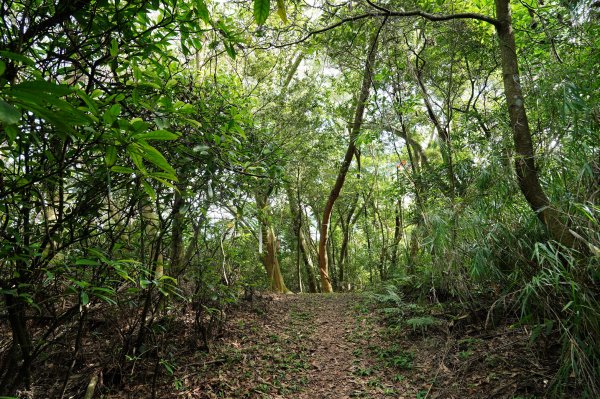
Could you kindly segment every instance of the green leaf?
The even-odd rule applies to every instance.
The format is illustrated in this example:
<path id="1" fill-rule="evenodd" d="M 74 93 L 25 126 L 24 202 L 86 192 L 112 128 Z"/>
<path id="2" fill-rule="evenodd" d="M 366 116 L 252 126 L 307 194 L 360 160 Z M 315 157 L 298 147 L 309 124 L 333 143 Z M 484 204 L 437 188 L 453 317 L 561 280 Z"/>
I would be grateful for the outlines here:
<path id="1" fill-rule="evenodd" d="M 288 23 L 287 14 L 285 7 L 285 5 L 284 0 L 277 0 L 277 12 L 282 21 L 286 24 Z"/>
<path id="2" fill-rule="evenodd" d="M 163 129 L 159 130 L 155 130 L 155 131 L 138 134 L 134 136 L 135 139 L 150 140 L 175 140 L 180 136 L 176 134 Z"/>
<path id="3" fill-rule="evenodd" d="M 82 90 L 80 89 L 75 89 L 75 91 L 80 98 L 88 105 L 90 112 L 91 110 L 94 114 L 98 113 L 98 108 L 94 100 L 89 96 Z"/>
<path id="4" fill-rule="evenodd" d="M 166 186 L 171 188 L 175 190 L 177 190 L 177 186 L 176 188 L 173 184 L 166 180 L 152 175 L 149 175 L 149 178 L 150 177 L 161 183 Z M 177 181 L 177 179 L 173 177 L 171 177 L 172 180 Z"/>
<path id="5" fill-rule="evenodd" d="M 172 166 L 168 162 L 160 152 L 150 145 L 144 142 L 140 142 L 142 147 L 141 156 L 148 161 L 162 169 L 167 172 L 175 175 L 176 173 Z"/>
<path id="6" fill-rule="evenodd" d="M 35 104 L 22 104 L 23 107 L 37 115 L 39 117 L 45 120 L 54 126 L 58 131 L 62 132 L 71 133 L 75 133 L 73 126 L 69 125 L 68 123 L 72 122 L 67 116 L 65 112 L 54 112 L 51 110 L 46 109 Z"/>
<path id="7" fill-rule="evenodd" d="M 99 264 L 98 261 L 89 259 L 77 259 L 75 263 L 77 265 L 83 265 L 96 266 Z"/>
<path id="8" fill-rule="evenodd" d="M 254 16 L 255 20 L 258 25 L 263 25 L 267 19 L 269 15 L 270 11 L 270 0 L 254 0 Z"/>
<path id="9" fill-rule="evenodd" d="M 111 125 L 116 121 L 121 111 L 121 106 L 118 104 L 114 104 L 104 113 L 103 118 L 106 124 Z"/>
<path id="10" fill-rule="evenodd" d="M 144 190 L 153 201 L 156 200 L 156 192 L 152 186 L 147 182 L 146 181 L 142 181 L 142 183 Z"/>
<path id="11" fill-rule="evenodd" d="M 139 281 L 141 288 L 145 288 L 152 284 L 152 281 L 147 279 L 142 279 Z"/>
<path id="12" fill-rule="evenodd" d="M 105 161 L 107 166 L 111 167 L 116 163 L 117 155 L 116 147 L 111 145 L 107 149 Z"/>
<path id="13" fill-rule="evenodd" d="M 127 146 L 128 154 L 138 169 L 140 171 L 144 174 L 147 174 L 147 171 L 143 163 L 143 161 L 142 157 L 135 149 L 132 145 Z"/>
<path id="14" fill-rule="evenodd" d="M 112 166 L 111 169 L 111 171 L 118 173 L 130 174 L 134 174 L 136 172 L 132 169 L 127 167 L 119 166 Z"/>
<path id="15" fill-rule="evenodd" d="M 84 291 L 81 291 L 80 297 L 81 301 L 81 305 L 86 306 L 90 302 L 88 294 Z"/>
<path id="16" fill-rule="evenodd" d="M 10 59 L 14 61 L 19 62 L 25 65 L 31 66 L 35 65 L 34 61 L 27 57 L 20 54 L 15 53 L 7 51 L 0 51 L 0 56 Z"/>
<path id="17" fill-rule="evenodd" d="M 235 59 L 237 54 L 236 53 L 235 49 L 231 43 L 224 42 L 224 46 L 228 55 L 233 59 Z"/>
<path id="18" fill-rule="evenodd" d="M 32 92 L 37 93 L 51 94 L 52 96 L 59 97 L 65 96 L 69 94 L 73 91 L 68 85 L 64 84 L 59 84 L 45 80 L 41 79 L 34 80 L 28 80 L 13 86 L 13 90 L 20 90 Z"/>
<path id="19" fill-rule="evenodd" d="M 8 125 L 4 127 L 5 131 L 9 140 L 8 139 L 9 144 L 14 142 L 19 132 L 19 130 L 16 125 Z"/>
<path id="20" fill-rule="evenodd" d="M 6 69 L 6 65 L 5 62 L 4 62 L 0 60 L 0 75 L 1 77 L 4 73 Z"/>
<path id="21" fill-rule="evenodd" d="M 119 47 L 118 42 L 114 37 L 111 42 L 110 54 L 112 57 L 116 57 L 117 56 L 119 52 Z"/>
<path id="22" fill-rule="evenodd" d="M 199 18 L 203 21 L 208 24 L 210 23 L 210 16 L 209 11 L 204 0 L 196 0 L 196 11 L 198 15 Z"/>
<path id="23" fill-rule="evenodd" d="M 104 287 L 92 287 L 91 291 L 93 295 L 102 300 L 110 304 L 114 305 L 118 302 L 111 298 L 115 295 L 115 291 L 112 289 Z"/>
<path id="24" fill-rule="evenodd" d="M 0 99 L 0 121 L 7 125 L 16 124 L 20 120 L 21 114 L 16 108 L 4 101 Z"/>

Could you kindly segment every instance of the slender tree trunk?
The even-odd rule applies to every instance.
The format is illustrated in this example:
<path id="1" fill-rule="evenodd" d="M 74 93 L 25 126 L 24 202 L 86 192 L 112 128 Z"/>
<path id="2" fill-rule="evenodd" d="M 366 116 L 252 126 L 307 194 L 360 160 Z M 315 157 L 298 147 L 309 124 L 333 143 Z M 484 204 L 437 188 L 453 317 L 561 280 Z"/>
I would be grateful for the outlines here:
<path id="1" fill-rule="evenodd" d="M 176 276 L 180 273 L 183 261 L 183 240 L 184 218 L 183 214 L 181 212 L 184 204 L 184 200 L 179 191 L 175 191 L 172 213 L 173 212 L 172 230 L 171 249 L 171 262 L 170 266 L 171 275 Z"/>
<path id="2" fill-rule="evenodd" d="M 318 292 L 317 280 L 314 271 L 314 266 L 309 247 L 307 242 L 306 235 L 302 228 L 300 231 L 300 245 L 301 251 L 303 258 L 308 280 L 308 288 L 309 292 L 314 293 Z"/>
<path id="3" fill-rule="evenodd" d="M 364 71 L 362 84 L 355 111 L 354 119 L 350 134 L 350 138 L 347 150 L 342 163 L 340 167 L 336 181 L 330 193 L 324 210 L 320 232 L 319 251 L 319 266 L 321 277 L 322 292 L 333 292 L 330 276 L 329 278 L 327 248 L 329 224 L 334 204 L 338 197 L 344 184 L 352 159 L 356 152 L 356 147 L 355 142 L 361 128 L 364 116 L 364 112 L 372 83 L 373 69 L 377 49 L 377 45 L 380 28 L 373 36 L 366 62 Z"/>
<path id="4" fill-rule="evenodd" d="M 330 263 L 331 271 L 331 283 L 334 290 L 338 289 L 336 278 L 336 257 L 335 236 L 334 234 L 337 227 L 337 222 L 334 226 L 330 224 L 329 233 L 329 241 L 327 245 L 328 259 L 332 261 Z"/>
<path id="5" fill-rule="evenodd" d="M 286 184 L 286 190 L 293 226 L 293 231 L 296 239 L 297 247 L 297 261 L 298 263 L 301 257 L 304 264 L 308 280 L 308 288 L 309 292 L 313 293 L 317 292 L 316 281 L 313 269 L 314 267 L 303 228 L 302 218 L 303 214 L 300 204 L 300 200 L 299 189 L 295 195 L 290 184 Z M 300 284 L 300 265 L 297 263 L 299 286 Z"/>
<path id="6" fill-rule="evenodd" d="M 505 94 L 512 131 L 516 154 L 515 161 L 515 168 L 518 182 L 520 189 L 531 208 L 546 227 L 551 237 L 566 246 L 571 247 L 581 247 L 569 230 L 568 226 L 562 219 L 559 212 L 553 208 L 540 183 L 535 163 L 535 157 L 531 134 L 526 112 L 523 94 L 521 89 L 514 33 L 512 27 L 511 12 L 509 0 L 495 0 L 497 19 L 499 23 L 496 27 L 500 43 L 502 72 Z"/>
<path id="7" fill-rule="evenodd" d="M 344 282 L 345 276 L 345 265 L 348 258 L 348 249 L 352 228 L 357 219 L 357 218 L 360 213 L 355 214 L 355 212 L 359 197 L 359 194 L 357 193 L 344 219 L 343 217 L 339 220 L 341 221 L 342 233 L 343 233 L 338 264 L 338 277 L 339 285 L 342 286 Z"/>
<path id="8" fill-rule="evenodd" d="M 448 130 L 446 126 L 444 126 L 434 111 L 432 103 L 422 78 L 422 68 L 419 67 L 418 63 L 419 59 L 417 57 L 417 63 L 415 75 L 423 96 L 424 104 L 426 108 L 428 116 L 437 131 L 440 138 L 440 148 L 442 157 L 445 163 L 450 186 L 450 193 L 452 197 L 455 192 L 456 184 L 456 180 L 453 163 L 451 138 Z"/>
<path id="9" fill-rule="evenodd" d="M 366 200 L 363 205 L 364 217 L 363 221 L 364 225 L 363 227 L 367 243 L 367 260 L 369 271 L 369 281 L 371 285 L 373 282 L 373 268 L 372 255 L 371 234 L 369 224 L 367 205 Z"/>
<path id="10" fill-rule="evenodd" d="M 403 221 L 402 202 L 402 198 L 397 200 L 395 210 L 395 218 L 394 235 L 394 239 L 392 247 L 392 252 L 390 268 L 391 268 L 392 272 L 397 268 L 397 264 L 398 250 L 399 244 L 403 236 Z"/>
<path id="11" fill-rule="evenodd" d="M 384 281 L 387 277 L 386 262 L 387 264 L 387 243 L 388 241 L 386 232 L 376 199 L 374 199 L 372 204 L 373 208 L 374 225 L 376 222 L 379 226 L 379 229 L 381 237 L 381 247 L 379 260 L 378 267 L 381 281 Z"/>

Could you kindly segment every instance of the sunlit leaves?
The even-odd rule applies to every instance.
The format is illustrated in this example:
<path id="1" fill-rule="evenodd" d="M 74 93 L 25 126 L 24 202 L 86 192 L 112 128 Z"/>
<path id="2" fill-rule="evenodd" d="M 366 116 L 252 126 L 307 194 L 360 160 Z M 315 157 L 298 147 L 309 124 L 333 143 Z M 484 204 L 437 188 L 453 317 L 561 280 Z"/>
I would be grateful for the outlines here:
<path id="1" fill-rule="evenodd" d="M 285 6 L 284 0 L 277 0 L 277 12 L 279 16 L 284 23 L 286 23 L 288 22 L 286 9 Z"/>
<path id="2" fill-rule="evenodd" d="M 137 139 L 146 140 L 176 140 L 179 136 L 173 133 L 166 130 L 154 130 L 156 131 L 147 132 L 135 135 L 134 137 Z"/>
<path id="3" fill-rule="evenodd" d="M 267 19 L 269 15 L 270 11 L 270 0 L 254 0 L 254 16 L 255 20 L 258 25 L 263 25 Z"/>
<path id="4" fill-rule="evenodd" d="M 196 0 L 195 3 L 195 10 L 199 18 L 206 23 L 210 23 L 210 18 L 209 11 L 204 0 Z"/>

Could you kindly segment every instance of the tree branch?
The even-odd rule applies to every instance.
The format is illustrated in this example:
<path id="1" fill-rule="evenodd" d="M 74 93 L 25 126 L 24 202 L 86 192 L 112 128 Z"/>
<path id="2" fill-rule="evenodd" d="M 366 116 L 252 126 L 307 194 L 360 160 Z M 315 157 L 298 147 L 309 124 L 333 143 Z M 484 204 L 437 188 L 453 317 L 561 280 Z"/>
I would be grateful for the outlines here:
<path id="1" fill-rule="evenodd" d="M 309 32 L 307 35 L 295 41 L 283 44 L 270 46 L 276 48 L 281 48 L 302 43 L 306 41 L 315 35 L 327 32 L 347 23 L 356 21 L 367 18 L 386 17 L 419 17 L 431 21 L 447 21 L 461 19 L 472 19 L 488 23 L 497 28 L 500 24 L 499 20 L 482 14 L 474 13 L 442 14 L 438 14 L 428 13 L 421 10 L 401 11 L 395 11 L 386 9 L 367 0 L 368 4 L 377 10 L 376 12 L 370 12 L 350 17 L 344 18 L 333 24 L 317 30 Z"/>

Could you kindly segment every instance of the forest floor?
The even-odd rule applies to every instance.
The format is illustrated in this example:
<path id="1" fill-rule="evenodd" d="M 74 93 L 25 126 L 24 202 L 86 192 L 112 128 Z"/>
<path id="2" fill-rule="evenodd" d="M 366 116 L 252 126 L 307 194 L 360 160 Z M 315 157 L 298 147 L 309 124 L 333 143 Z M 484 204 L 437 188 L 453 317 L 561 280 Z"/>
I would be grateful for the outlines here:
<path id="1" fill-rule="evenodd" d="M 300 294 L 296 295 L 264 295 L 232 310 L 224 327 L 224 334 L 213 343 L 209 351 L 190 350 L 186 345 L 182 326 L 181 344 L 173 362 L 154 387 L 156 398 L 297 398 L 301 399 L 390 398 L 404 399 L 447 398 L 510 398 L 529 399 L 542 398 L 556 368 L 556 359 L 548 356 L 548 348 L 532 347 L 530 343 L 531 330 L 506 323 L 493 326 L 475 315 L 453 313 L 452 308 L 434 307 L 418 310 L 417 305 L 409 304 L 401 316 L 406 322 L 389 324 L 390 312 L 375 311 L 361 294 Z M 130 384 L 115 397 L 149 397 L 147 383 Z"/>

